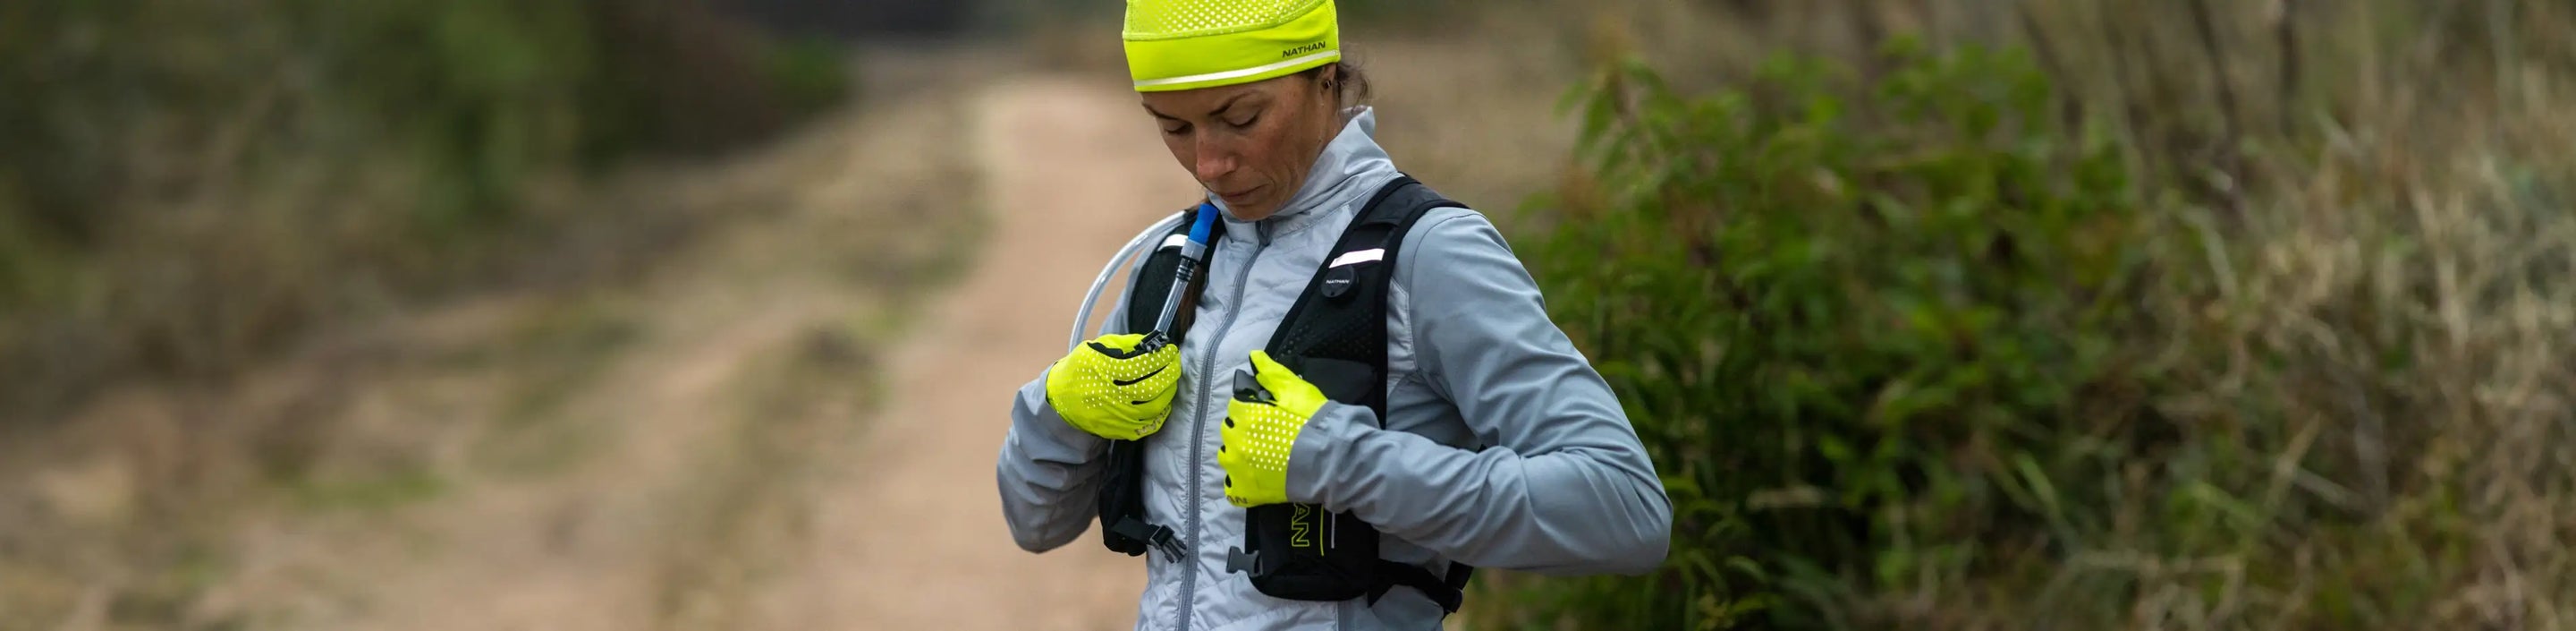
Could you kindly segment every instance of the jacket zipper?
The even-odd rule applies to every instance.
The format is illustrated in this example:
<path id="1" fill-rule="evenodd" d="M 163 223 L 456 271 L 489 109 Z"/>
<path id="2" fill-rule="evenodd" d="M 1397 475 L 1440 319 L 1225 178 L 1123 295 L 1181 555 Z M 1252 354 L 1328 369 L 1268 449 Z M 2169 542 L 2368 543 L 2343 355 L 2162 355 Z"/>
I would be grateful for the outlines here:
<path id="1" fill-rule="evenodd" d="M 1173 631 L 1188 631 L 1195 612 L 1195 585 L 1199 567 L 1196 550 L 1202 530 L 1204 445 L 1203 436 L 1206 413 L 1209 409 L 1207 394 L 1221 391 L 1231 380 L 1212 376 L 1204 380 L 1210 387 L 1202 391 L 1200 399 L 1201 405 L 1191 419 L 1190 471 L 1188 493 L 1190 510 L 1186 522 L 1186 538 L 1194 548 L 1184 574 L 1180 602 L 1182 610 Z M 1250 273 L 1259 257 L 1271 242 L 1270 223 L 1265 221 L 1254 225 L 1258 239 L 1253 252 L 1238 272 L 1232 299 L 1203 357 L 1201 375 L 1214 370 L 1218 353 L 1230 328 L 1242 311 Z"/>

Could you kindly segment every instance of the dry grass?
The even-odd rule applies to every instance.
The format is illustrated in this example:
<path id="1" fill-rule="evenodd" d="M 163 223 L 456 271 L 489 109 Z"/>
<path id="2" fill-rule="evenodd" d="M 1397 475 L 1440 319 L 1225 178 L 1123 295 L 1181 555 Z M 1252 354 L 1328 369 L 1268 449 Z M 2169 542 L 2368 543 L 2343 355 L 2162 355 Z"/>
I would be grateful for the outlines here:
<path id="1" fill-rule="evenodd" d="M 2534 147 L 2519 139 L 2576 139 L 2576 120 L 2546 103 L 2576 97 L 2559 84 L 2459 77 L 2428 63 L 2368 90 L 2349 125 L 2326 130 L 2311 152 L 2268 161 L 2278 178 L 2247 193 L 2252 211 L 2231 241 L 2235 265 L 2217 307 L 2248 354 L 2242 377 L 2220 379 L 2212 397 L 2275 401 L 2287 424 L 2271 442 L 2281 464 L 2260 505 L 2267 513 L 2292 503 L 2331 507 L 2350 520 L 2286 520 L 2271 558 L 2240 559 L 2279 578 L 2201 603 L 2214 618 L 2224 600 L 2300 602 L 2302 591 L 2357 587 L 2390 604 L 2413 604 L 2371 621 L 2393 628 L 2557 628 L 2576 624 L 2576 559 L 2565 552 L 2576 530 L 2576 460 L 2564 449 L 2576 411 L 2565 390 L 2576 381 L 2576 232 L 2566 196 L 2576 172 L 2563 147 Z M 2540 18 L 2571 25 L 2564 14 Z"/>
<path id="2" fill-rule="evenodd" d="M 2576 377 L 2576 220 L 2569 212 L 2576 165 L 2564 152 L 2576 121 L 2551 103 L 2571 98 L 2565 40 L 2576 14 L 2540 3 L 2460 3 L 2460 7 L 2517 14 L 2509 21 L 2446 22 L 2445 12 L 2366 2 L 2292 24 L 2317 32 L 2296 49 L 2304 59 L 2299 72 L 2229 72 L 2243 97 L 2239 122 L 2202 123 L 2248 149 L 2238 173 L 2207 173 L 2204 181 L 2242 181 L 2241 189 L 2213 186 L 2205 225 L 2223 244 L 2209 263 L 2221 279 L 2215 300 L 2177 305 L 2174 321 L 2235 349 L 2203 397 L 2171 402 L 2180 422 L 2230 424 L 2251 456 L 2271 462 L 2263 478 L 2233 485 L 2264 526 L 2246 531 L 2235 553 L 2207 559 L 2221 577 L 2141 573 L 2130 627 L 2144 628 L 2562 628 L 2576 624 L 2576 558 L 2567 553 L 2576 525 L 2576 460 L 2564 448 L 2576 411 L 2565 391 Z M 2263 134 L 2256 124 L 2278 111 L 2289 127 Z M 2135 550 L 2155 550 L 2153 534 L 2140 535 Z"/>

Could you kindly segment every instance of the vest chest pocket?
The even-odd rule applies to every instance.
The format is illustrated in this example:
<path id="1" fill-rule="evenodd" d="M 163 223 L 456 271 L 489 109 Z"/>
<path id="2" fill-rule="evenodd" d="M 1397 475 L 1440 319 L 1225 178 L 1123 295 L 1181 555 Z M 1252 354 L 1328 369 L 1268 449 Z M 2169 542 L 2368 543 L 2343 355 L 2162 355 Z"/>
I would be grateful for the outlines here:
<path id="1" fill-rule="evenodd" d="M 1341 359 L 1316 357 L 1306 359 L 1299 375 L 1317 387 L 1327 398 L 1348 404 L 1364 400 L 1370 389 L 1385 389 L 1383 377 L 1374 366 L 1363 362 Z"/>

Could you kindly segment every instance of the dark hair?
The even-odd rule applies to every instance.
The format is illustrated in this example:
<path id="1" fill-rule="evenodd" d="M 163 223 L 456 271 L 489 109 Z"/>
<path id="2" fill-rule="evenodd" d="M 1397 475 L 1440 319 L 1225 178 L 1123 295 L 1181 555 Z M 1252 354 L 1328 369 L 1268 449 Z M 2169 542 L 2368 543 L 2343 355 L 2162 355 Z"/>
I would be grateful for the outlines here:
<path id="1" fill-rule="evenodd" d="M 1371 96 L 1371 84 L 1367 76 L 1357 64 L 1347 60 L 1329 63 L 1299 73 L 1311 80 L 1321 82 L 1325 68 L 1336 68 L 1336 83 L 1332 86 L 1342 109 L 1368 104 Z"/>

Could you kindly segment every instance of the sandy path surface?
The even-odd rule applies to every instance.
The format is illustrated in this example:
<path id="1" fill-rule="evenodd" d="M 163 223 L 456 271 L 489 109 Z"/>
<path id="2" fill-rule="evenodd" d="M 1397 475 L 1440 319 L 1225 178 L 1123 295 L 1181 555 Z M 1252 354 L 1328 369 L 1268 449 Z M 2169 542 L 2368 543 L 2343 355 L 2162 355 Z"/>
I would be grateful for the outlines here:
<path id="1" fill-rule="evenodd" d="M 1008 426 L 1010 394 L 1061 354 L 1070 317 L 1096 270 L 1132 233 L 1191 200 L 1197 189 L 1173 164 L 1134 109 L 1133 96 L 1108 86 L 1046 78 L 1006 81 L 984 93 L 976 109 L 976 152 L 986 173 L 987 206 L 994 214 L 978 260 L 960 285 L 939 300 L 891 357 L 890 402 L 872 424 L 868 441 L 823 503 L 805 576 L 785 581 L 772 604 L 791 628 L 1103 630 L 1131 628 L 1144 562 L 1100 548 L 1095 531 L 1056 551 L 1034 556 L 1014 546 L 999 511 L 993 476 L 994 457 Z"/>

